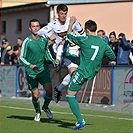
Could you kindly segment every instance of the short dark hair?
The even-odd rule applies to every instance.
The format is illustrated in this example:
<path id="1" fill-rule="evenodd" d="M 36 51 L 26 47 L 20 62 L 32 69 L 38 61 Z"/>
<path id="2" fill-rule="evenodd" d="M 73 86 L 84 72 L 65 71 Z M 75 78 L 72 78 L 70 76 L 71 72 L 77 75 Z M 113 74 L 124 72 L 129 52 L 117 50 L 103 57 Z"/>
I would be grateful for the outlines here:
<path id="1" fill-rule="evenodd" d="M 97 33 L 102 32 L 103 35 L 105 35 L 105 31 L 101 29 L 97 31 Z"/>
<path id="2" fill-rule="evenodd" d="M 96 22 L 92 20 L 89 20 L 85 22 L 85 29 L 88 29 L 92 32 L 96 32 L 97 28 L 97 26 Z"/>
<path id="3" fill-rule="evenodd" d="M 68 11 L 68 9 L 67 5 L 63 4 L 59 4 L 57 7 L 57 13 L 59 13 L 59 11 L 62 11 L 60 10 L 64 11 Z"/>
<path id="4" fill-rule="evenodd" d="M 18 46 L 14 46 L 13 49 L 15 51 L 17 51 L 19 49 Z"/>
<path id="5" fill-rule="evenodd" d="M 5 38 L 2 39 L 2 44 L 5 44 L 9 41 Z"/>
<path id="6" fill-rule="evenodd" d="M 24 40 L 20 37 L 16 38 L 19 39 L 23 41 Z"/>
<path id="7" fill-rule="evenodd" d="M 38 19 L 31 19 L 29 23 L 29 26 L 31 26 L 31 23 L 34 22 L 39 22 L 39 26 L 40 24 L 40 23 Z"/>
<path id="8" fill-rule="evenodd" d="M 125 34 L 124 33 L 120 33 L 118 36 L 119 37 L 125 37 Z"/>

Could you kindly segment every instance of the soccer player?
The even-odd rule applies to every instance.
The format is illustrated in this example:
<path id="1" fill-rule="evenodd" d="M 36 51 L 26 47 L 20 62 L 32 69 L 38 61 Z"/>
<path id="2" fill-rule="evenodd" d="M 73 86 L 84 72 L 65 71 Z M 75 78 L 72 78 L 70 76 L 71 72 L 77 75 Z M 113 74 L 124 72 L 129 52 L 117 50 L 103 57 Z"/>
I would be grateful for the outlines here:
<path id="1" fill-rule="evenodd" d="M 48 49 L 48 40 L 49 39 L 38 36 L 37 33 L 40 28 L 40 22 L 36 19 L 32 19 L 29 23 L 29 29 L 31 33 L 31 35 L 26 38 L 23 43 L 20 56 L 20 63 L 25 66 L 26 74 L 27 79 L 29 88 L 32 93 L 32 102 L 35 109 L 36 113 L 34 120 L 36 121 L 40 121 L 41 116 L 40 103 L 38 86 L 38 82 L 42 85 L 46 91 L 46 95 L 44 97 L 45 100 L 43 105 L 41 109 L 45 111 L 48 118 L 52 120 L 53 116 L 48 106 L 52 99 L 52 86 L 50 76 L 50 72 L 49 70 L 47 61 L 51 61 L 53 63 L 54 61 Z"/>
<path id="2" fill-rule="evenodd" d="M 76 117 L 78 122 L 76 126 L 72 129 L 75 130 L 77 130 L 85 126 L 86 123 L 85 122 L 82 117 L 77 100 L 76 101 L 75 96 L 80 89 L 84 82 L 85 82 L 88 80 L 93 80 L 95 76 L 98 72 L 100 70 L 102 59 L 104 55 L 105 54 L 110 60 L 114 61 L 115 59 L 115 55 L 108 44 L 100 38 L 101 37 L 96 36 L 97 24 L 96 25 L 95 21 L 89 20 L 85 23 L 85 31 L 87 36 L 77 36 L 73 33 L 71 32 L 72 30 L 72 26 L 75 21 L 74 18 L 70 23 L 69 28 L 69 32 L 67 35 L 68 38 L 80 47 L 81 51 L 80 56 L 80 64 L 77 69 L 72 76 L 72 77 L 69 84 L 67 93 L 66 97 L 73 113 Z"/>
<path id="3" fill-rule="evenodd" d="M 46 36 L 50 38 L 51 41 L 54 41 L 53 48 L 54 51 L 56 55 L 56 59 L 58 65 L 61 60 L 61 58 L 63 51 L 63 46 L 65 42 L 66 38 L 66 35 L 68 31 L 69 24 L 71 19 L 75 18 L 74 16 L 70 17 L 67 17 L 68 9 L 68 8 L 65 4 L 61 4 L 57 6 L 57 10 L 58 18 L 53 21 L 49 23 L 41 29 L 38 31 L 38 35 L 42 36 Z M 73 58 L 74 57 L 71 57 L 71 58 L 63 60 L 64 63 L 67 67 L 69 71 L 69 74 L 65 76 L 62 82 L 59 86 L 55 87 L 54 91 L 55 101 L 58 102 L 60 98 L 61 92 L 61 91 L 64 87 L 68 85 L 71 77 L 71 75 L 77 68 L 77 64 L 76 64 L 69 59 Z M 80 23 L 76 20 L 74 24 L 73 22 L 72 30 L 77 32 L 81 35 L 85 35 L 85 33 Z M 78 55 L 79 52 L 77 47 L 76 46 L 74 47 L 69 47 L 69 50 L 68 50 L 70 54 L 76 57 L 80 55 Z"/>

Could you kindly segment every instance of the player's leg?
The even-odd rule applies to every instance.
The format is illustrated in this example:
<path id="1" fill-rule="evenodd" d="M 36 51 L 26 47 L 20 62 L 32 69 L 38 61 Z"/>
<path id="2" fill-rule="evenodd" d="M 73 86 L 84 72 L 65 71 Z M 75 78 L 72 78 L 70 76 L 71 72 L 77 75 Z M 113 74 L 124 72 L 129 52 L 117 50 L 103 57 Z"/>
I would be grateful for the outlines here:
<path id="1" fill-rule="evenodd" d="M 58 87 L 58 91 L 62 91 L 63 88 L 69 84 L 71 76 L 70 78 L 70 74 L 67 74 L 64 78 L 60 85 Z"/>
<path id="2" fill-rule="evenodd" d="M 55 87 L 54 90 L 54 98 L 56 99 L 54 99 L 57 104 L 60 99 L 61 95 L 61 91 L 69 84 L 70 80 L 70 78 L 71 78 L 69 74 L 67 74 L 64 78 L 60 85 Z"/>
<path id="3" fill-rule="evenodd" d="M 39 92 L 37 88 L 36 90 L 32 91 L 32 102 L 36 111 L 36 114 L 34 120 L 36 121 L 40 121 L 41 116 L 40 103 Z"/>
<path id="4" fill-rule="evenodd" d="M 37 86 L 38 88 L 38 81 L 37 80 L 32 78 L 27 75 L 28 86 L 30 90 L 32 93 L 32 101 L 34 108 L 36 112 L 36 114 L 34 120 L 36 121 L 40 121 L 41 113 L 40 107 L 40 103 L 39 92 Z"/>
<path id="5" fill-rule="evenodd" d="M 71 63 L 73 62 L 69 59 L 71 55 L 72 54 L 69 54 L 69 58 L 63 58 L 65 57 L 63 56 L 67 57 L 65 55 L 68 45 L 68 41 L 64 41 L 60 42 L 60 45 L 59 45 L 57 50 L 56 59 L 61 59 L 62 56 L 63 60 L 62 58 L 63 61 L 65 66 L 68 68 L 69 74 L 65 76 L 62 82 L 59 86 L 55 87 L 54 91 L 55 93 L 54 92 L 55 96 L 55 99 L 57 102 L 59 101 L 57 100 L 56 99 L 59 99 L 59 97 L 61 94 L 61 90 L 65 88 L 65 86 L 67 86 L 69 84 L 72 73 L 77 69 L 78 65 L 73 63 Z M 77 52 L 77 49 L 76 50 Z"/>
<path id="6" fill-rule="evenodd" d="M 39 93 L 38 89 L 34 88 L 37 90 L 33 90 L 32 93 L 32 102 L 36 111 L 36 113 L 41 113 L 40 108 L 40 102 Z"/>
<path id="7" fill-rule="evenodd" d="M 85 126 L 85 121 L 84 121 L 80 112 L 80 110 L 78 102 L 75 97 L 75 96 L 80 89 L 84 81 L 85 80 L 81 77 L 83 76 L 81 75 L 76 71 L 73 75 L 70 82 L 68 89 L 68 91 L 66 97 L 70 106 L 71 109 L 73 113 L 77 119 L 78 123 L 77 124 L 73 129 L 73 130 L 77 130 L 84 126 Z"/>
<path id="8" fill-rule="evenodd" d="M 42 86 L 44 86 L 46 93 L 44 97 L 45 101 L 44 100 L 43 108 L 47 109 L 49 105 L 50 101 L 51 103 L 52 97 L 52 84 L 50 83 L 46 83 Z"/>
<path id="9" fill-rule="evenodd" d="M 52 85 L 51 81 L 50 74 L 49 70 L 46 70 L 41 73 L 40 74 L 38 78 L 39 78 L 40 85 L 41 84 L 42 84 L 46 92 L 46 94 L 44 96 L 44 102 L 42 108 L 46 113 L 47 117 L 50 119 L 54 118 L 53 117 L 53 116 L 48 106 L 49 106 L 50 103 L 52 99 Z"/>
<path id="10" fill-rule="evenodd" d="M 64 58 L 64 63 L 65 65 L 68 69 L 70 77 L 72 76 L 73 72 L 77 70 L 78 65 L 74 63 L 70 60 L 66 58 Z"/>
<path id="11" fill-rule="evenodd" d="M 69 84 L 71 76 L 76 69 L 77 69 L 78 65 L 73 63 L 68 59 L 65 58 L 64 61 L 65 66 L 68 68 L 69 74 L 65 76 L 63 80 L 60 85 L 55 87 L 54 90 L 54 95 L 56 103 L 58 103 L 59 99 L 60 101 L 61 91 Z"/>
<path id="12" fill-rule="evenodd" d="M 52 84 L 51 83 L 47 83 L 43 85 L 46 91 L 46 95 L 44 97 L 44 103 L 42 107 L 43 110 L 45 111 L 48 118 L 51 119 L 53 118 L 53 116 L 48 106 L 49 106 L 50 103 L 52 99 Z"/>

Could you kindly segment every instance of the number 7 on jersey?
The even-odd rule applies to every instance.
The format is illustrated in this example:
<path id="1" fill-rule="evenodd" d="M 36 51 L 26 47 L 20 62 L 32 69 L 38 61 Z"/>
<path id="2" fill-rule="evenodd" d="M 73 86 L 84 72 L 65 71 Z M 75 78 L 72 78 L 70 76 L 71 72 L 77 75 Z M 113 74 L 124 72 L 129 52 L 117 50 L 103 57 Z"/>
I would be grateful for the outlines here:
<path id="1" fill-rule="evenodd" d="M 93 56 L 92 55 L 91 60 L 94 60 L 99 50 L 99 46 L 97 46 L 91 45 L 91 48 L 94 49 L 95 49 Z"/>

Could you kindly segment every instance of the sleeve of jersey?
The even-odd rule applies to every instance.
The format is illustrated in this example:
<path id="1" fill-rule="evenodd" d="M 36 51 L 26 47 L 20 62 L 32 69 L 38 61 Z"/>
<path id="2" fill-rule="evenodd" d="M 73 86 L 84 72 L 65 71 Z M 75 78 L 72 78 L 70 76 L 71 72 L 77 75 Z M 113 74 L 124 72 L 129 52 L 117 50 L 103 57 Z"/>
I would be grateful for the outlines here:
<path id="1" fill-rule="evenodd" d="M 49 24 L 45 26 L 38 31 L 38 35 L 44 37 L 50 37 L 52 34 L 52 29 L 53 31 L 52 24 L 53 23 L 49 23 Z"/>
<path id="2" fill-rule="evenodd" d="M 126 38 L 124 37 L 122 37 L 122 39 L 124 46 L 128 49 L 132 48 L 131 47 L 131 44 L 127 42 Z"/>
<path id="3" fill-rule="evenodd" d="M 85 36 L 78 36 L 73 33 L 74 32 L 69 32 L 67 35 L 68 39 L 76 44 L 76 45 L 81 46 L 83 41 L 85 40 L 83 39 L 87 39 L 86 38 Z"/>
<path id="4" fill-rule="evenodd" d="M 75 31 L 77 31 L 80 35 L 84 35 L 85 37 L 85 31 L 83 29 L 81 24 L 77 21 L 76 21 L 73 26 Z"/>
<path id="5" fill-rule="evenodd" d="M 21 49 L 19 61 L 22 65 L 26 67 L 26 66 L 30 67 L 31 64 L 26 60 L 27 48 L 27 43 L 28 39 L 28 38 L 24 40 L 26 41 L 24 41 Z"/>
<path id="6" fill-rule="evenodd" d="M 115 61 L 116 56 L 115 55 L 110 46 L 109 47 L 108 43 L 105 51 L 105 55 L 112 61 Z"/>
<path id="7" fill-rule="evenodd" d="M 54 63 L 54 59 L 53 59 L 51 54 L 48 48 L 48 46 L 46 46 L 46 51 L 45 58 L 46 60 L 51 62 Z"/>

